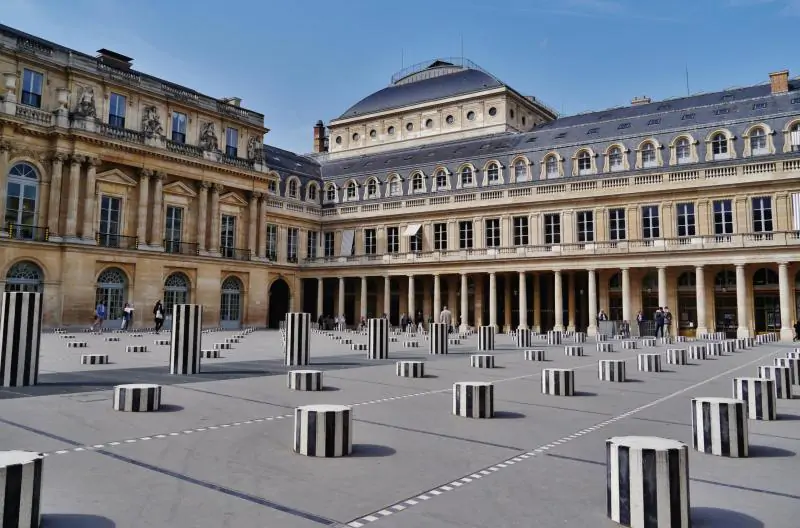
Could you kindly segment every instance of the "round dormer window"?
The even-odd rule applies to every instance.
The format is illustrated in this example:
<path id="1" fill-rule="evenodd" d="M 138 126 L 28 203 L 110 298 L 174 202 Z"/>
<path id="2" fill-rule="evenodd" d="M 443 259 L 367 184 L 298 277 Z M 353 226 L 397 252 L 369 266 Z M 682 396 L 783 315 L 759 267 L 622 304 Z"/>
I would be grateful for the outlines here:
<path id="1" fill-rule="evenodd" d="M 406 130 L 408 131 L 412 131 L 414 128 L 413 123 L 410 123 L 410 122 L 406 124 Z"/>
<path id="2" fill-rule="evenodd" d="M 455 120 L 453 115 L 448 115 L 446 118 L 446 123 L 449 125 L 455 124 L 454 123 Z"/>
<path id="3" fill-rule="evenodd" d="M 342 138 L 341 136 L 337 136 L 335 139 L 336 144 L 341 144 L 342 142 Z"/>
<path id="4" fill-rule="evenodd" d="M 474 111 L 469 111 L 466 116 L 468 120 L 472 121 L 475 120 L 476 115 Z"/>
<path id="5" fill-rule="evenodd" d="M 491 107 L 488 111 L 488 112 L 490 116 L 494 116 L 497 114 L 497 110 L 495 107 Z"/>

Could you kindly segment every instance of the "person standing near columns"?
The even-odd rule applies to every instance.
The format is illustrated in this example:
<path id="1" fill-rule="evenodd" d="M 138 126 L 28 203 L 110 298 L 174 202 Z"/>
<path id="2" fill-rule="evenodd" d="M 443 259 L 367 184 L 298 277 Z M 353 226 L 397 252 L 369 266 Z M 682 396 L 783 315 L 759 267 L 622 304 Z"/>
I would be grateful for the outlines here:
<path id="1" fill-rule="evenodd" d="M 220 234 L 220 211 L 219 200 L 223 187 L 221 184 L 214 184 L 211 188 L 211 227 L 209 251 L 214 254 L 218 254 L 220 250 L 219 246 Z"/>
<path id="2" fill-rule="evenodd" d="M 703 266 L 697 266 L 695 270 L 696 274 L 696 294 L 697 324 L 696 335 L 704 334 L 708 333 L 707 324 L 706 303 L 705 278 L 705 274 Z"/>
<path id="3" fill-rule="evenodd" d="M 745 264 L 736 264 L 736 290 L 737 312 L 737 338 L 744 338 L 750 337 L 749 326 L 748 324 L 749 320 L 747 296 Z"/>
<path id="4" fill-rule="evenodd" d="M 564 332 L 563 315 L 563 297 L 562 278 L 562 274 L 560 270 L 554 270 L 554 316 L 555 322 L 553 331 Z"/>
<path id="5" fill-rule="evenodd" d="M 74 241 L 77 237 L 77 226 L 78 210 L 81 173 L 81 166 L 85 160 L 85 156 L 73 155 L 70 159 L 70 168 L 69 185 L 68 202 L 66 224 L 66 237 Z"/>
<path id="6" fill-rule="evenodd" d="M 81 235 L 84 241 L 90 242 L 94 242 L 95 238 L 94 228 L 95 224 L 96 188 L 96 172 L 97 168 L 100 164 L 100 160 L 96 158 L 87 158 L 86 163 L 87 167 L 86 172 L 86 179 L 83 218 L 83 225 Z"/>
<path id="7" fill-rule="evenodd" d="M 589 305 L 588 308 L 589 324 L 587 330 L 587 334 L 591 336 L 598 334 L 598 322 L 597 299 L 596 273 L 594 269 L 588 269 L 588 301 Z"/>
<path id="8" fill-rule="evenodd" d="M 154 185 L 153 195 L 152 222 L 150 237 L 150 245 L 154 248 L 162 248 L 164 239 L 162 226 L 163 210 L 163 185 L 165 177 L 164 173 L 159 171 L 155 171 L 151 179 Z"/>
<path id="9" fill-rule="evenodd" d="M 468 300 L 469 295 L 468 290 L 468 277 L 466 273 L 462 273 L 460 277 L 460 290 L 461 294 L 460 301 L 460 331 L 465 332 L 468 328 Z"/>
<path id="10" fill-rule="evenodd" d="M 494 332 L 497 332 L 497 303 L 496 272 L 489 272 L 489 325 L 493 328 Z"/>
<path id="11" fill-rule="evenodd" d="M 519 282 L 518 286 L 519 300 L 519 321 L 518 328 L 522 330 L 528 329 L 527 289 L 526 271 L 519 271 Z"/>
<path id="12" fill-rule="evenodd" d="M 48 227 L 51 241 L 56 241 L 60 240 L 61 231 L 60 230 L 60 218 L 62 194 L 63 163 L 68 157 L 62 153 L 55 153 L 51 159 L 51 190 L 49 198 L 48 211 Z"/>
<path id="13" fill-rule="evenodd" d="M 794 337 L 792 329 L 791 314 L 792 312 L 790 298 L 791 294 L 787 262 L 782 262 L 778 264 L 779 286 L 780 316 L 781 322 L 780 337 L 781 341 L 792 342 Z M 741 287 L 737 282 L 737 290 Z"/>
<path id="14" fill-rule="evenodd" d="M 208 199 L 208 192 L 211 186 L 209 182 L 203 181 L 199 183 L 198 212 L 196 242 L 198 246 L 198 250 L 201 254 L 206 251 L 207 217 Z"/>

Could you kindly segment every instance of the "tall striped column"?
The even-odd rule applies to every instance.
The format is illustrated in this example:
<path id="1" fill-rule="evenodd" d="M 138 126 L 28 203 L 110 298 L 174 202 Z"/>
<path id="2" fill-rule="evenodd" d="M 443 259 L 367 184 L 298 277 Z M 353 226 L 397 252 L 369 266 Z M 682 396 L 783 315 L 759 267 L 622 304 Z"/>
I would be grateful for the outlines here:
<path id="1" fill-rule="evenodd" d="M 285 320 L 285 364 L 289 366 L 309 364 L 310 348 L 310 313 L 287 313 Z"/>
<path id="2" fill-rule="evenodd" d="M 41 515 L 40 504 L 44 456 L 40 453 L 24 451 L 0 451 L 0 527 L 29 528 L 39 527 L 41 523 Z"/>
<path id="3" fill-rule="evenodd" d="M 389 355 L 389 323 L 387 319 L 379 318 L 372 318 L 368 320 L 368 359 L 388 359 Z"/>
<path id="4" fill-rule="evenodd" d="M 202 329 L 202 305 L 194 304 L 175 304 L 173 308 L 170 357 L 170 374 L 179 375 L 188 375 L 200 373 Z"/>
<path id="5" fill-rule="evenodd" d="M 733 380 L 733 399 L 742 400 L 746 403 L 748 415 L 749 419 L 760 420 L 776 420 L 777 416 L 776 399 L 777 401 L 776 382 L 770 379 L 749 377 L 735 377 Z"/>
<path id="6" fill-rule="evenodd" d="M 4 292 L 2 299 L 2 313 L 0 323 L 0 386 L 5 387 L 27 386 L 36 384 L 38 379 L 41 330 L 43 309 L 41 293 L 21 292 Z"/>
<path id="7" fill-rule="evenodd" d="M 444 323 L 430 323 L 430 330 L 429 353 L 435 355 L 448 354 L 448 325 Z"/>
<path id="8" fill-rule="evenodd" d="M 527 328 L 518 328 L 516 334 L 516 344 L 518 348 L 529 348 L 531 345 L 531 330 Z"/>
<path id="9" fill-rule="evenodd" d="M 495 330 L 494 326 L 479 326 L 479 339 L 478 350 L 484 351 L 489 350 L 495 350 Z"/>
<path id="10" fill-rule="evenodd" d="M 748 427 L 747 412 L 744 401 L 728 398 L 719 398 L 707 397 L 692 399 L 692 415 L 693 445 L 694 449 L 704 453 L 728 457 L 748 457 Z"/>

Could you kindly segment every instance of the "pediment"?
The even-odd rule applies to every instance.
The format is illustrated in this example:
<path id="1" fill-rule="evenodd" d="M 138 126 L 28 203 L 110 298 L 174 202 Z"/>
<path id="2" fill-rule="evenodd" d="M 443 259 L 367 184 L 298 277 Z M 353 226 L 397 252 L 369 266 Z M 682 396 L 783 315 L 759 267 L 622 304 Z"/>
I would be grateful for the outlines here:
<path id="1" fill-rule="evenodd" d="M 220 204 L 222 204 L 239 207 L 244 207 L 248 205 L 247 201 L 246 201 L 234 192 L 229 192 L 219 197 Z"/>
<path id="2" fill-rule="evenodd" d="M 197 194 L 196 191 L 186 184 L 180 181 L 176 181 L 163 186 L 163 192 L 175 195 L 184 196 L 192 198 L 196 198 Z"/>
<path id="3" fill-rule="evenodd" d="M 119 169 L 114 168 L 110 170 L 99 173 L 95 176 L 97 181 L 102 181 L 113 184 L 118 184 L 128 186 L 137 186 L 138 182 Z"/>

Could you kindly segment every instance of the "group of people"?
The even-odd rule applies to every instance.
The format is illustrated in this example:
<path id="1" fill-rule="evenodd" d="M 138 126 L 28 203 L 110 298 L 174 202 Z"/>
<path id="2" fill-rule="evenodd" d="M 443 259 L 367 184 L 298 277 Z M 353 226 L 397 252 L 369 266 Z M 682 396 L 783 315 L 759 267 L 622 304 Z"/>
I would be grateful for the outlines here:
<path id="1" fill-rule="evenodd" d="M 97 305 L 95 310 L 90 328 L 92 332 L 98 331 L 102 331 L 104 323 L 108 316 L 106 307 L 102 299 Z M 153 310 L 154 325 L 156 334 L 160 333 L 164 323 L 165 317 L 165 312 L 161 300 L 157 300 L 154 305 Z M 132 303 L 126 302 L 122 309 L 120 330 L 128 330 L 131 326 L 133 319 L 135 310 Z"/>

